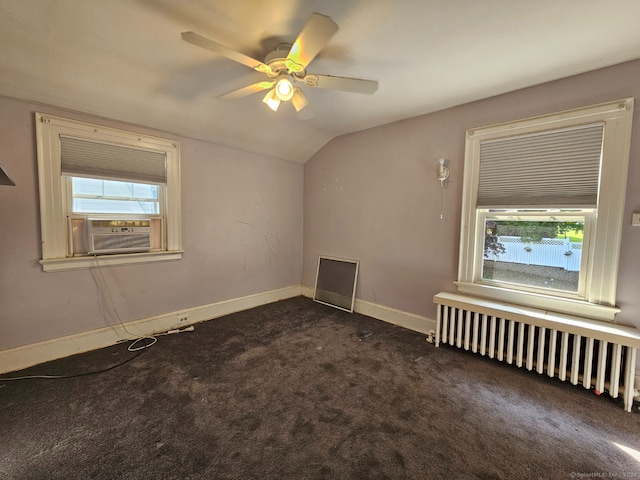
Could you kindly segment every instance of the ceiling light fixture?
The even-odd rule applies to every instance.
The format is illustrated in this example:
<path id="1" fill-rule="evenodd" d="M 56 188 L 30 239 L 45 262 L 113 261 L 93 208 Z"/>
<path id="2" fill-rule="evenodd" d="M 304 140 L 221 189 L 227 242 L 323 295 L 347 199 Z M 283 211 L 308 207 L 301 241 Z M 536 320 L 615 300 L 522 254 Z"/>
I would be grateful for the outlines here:
<path id="1" fill-rule="evenodd" d="M 301 83 L 307 87 L 365 94 L 373 94 L 378 88 L 378 81 L 311 73 L 307 74 L 307 68 L 338 31 L 338 26 L 330 17 L 314 12 L 303 26 L 293 44 L 281 43 L 264 57 L 264 62 L 253 58 L 191 31 L 181 33 L 183 40 L 199 47 L 204 48 L 263 74 L 269 78 L 221 95 L 217 98 L 230 100 L 269 90 L 263 100 L 273 111 L 277 110 L 281 102 L 292 102 L 298 112 L 307 106 L 308 100 L 295 85 Z"/>
<path id="2" fill-rule="evenodd" d="M 280 98 L 277 97 L 276 90 L 274 87 L 273 89 L 269 90 L 269 91 L 264 98 L 263 101 L 269 108 L 275 112 L 276 111 L 277 111 L 281 102 Z"/>
<path id="3" fill-rule="evenodd" d="M 285 102 L 291 100 L 294 94 L 294 88 L 292 83 L 290 79 L 286 76 L 282 76 L 275 84 L 275 93 L 280 100 Z"/>
<path id="4" fill-rule="evenodd" d="M 292 96 L 292 103 L 297 112 L 299 112 L 309 104 L 308 100 L 306 96 L 302 92 L 300 88 L 295 88 L 294 92 Z"/>
<path id="5" fill-rule="evenodd" d="M 272 89 L 271 88 L 262 101 L 272 110 L 277 111 L 281 102 L 285 102 L 292 101 L 292 103 L 297 112 L 298 112 L 308 105 L 308 99 L 299 88 L 293 86 L 291 79 L 285 75 L 281 75 Z"/>

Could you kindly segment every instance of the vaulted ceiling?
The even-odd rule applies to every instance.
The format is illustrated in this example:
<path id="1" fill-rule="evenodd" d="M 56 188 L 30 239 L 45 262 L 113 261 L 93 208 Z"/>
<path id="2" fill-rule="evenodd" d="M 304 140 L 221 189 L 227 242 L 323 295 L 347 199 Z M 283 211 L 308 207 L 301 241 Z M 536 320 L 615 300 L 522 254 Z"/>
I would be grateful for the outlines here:
<path id="1" fill-rule="evenodd" d="M 336 136 L 392 122 L 622 62 L 640 57 L 640 1 L 632 0 L 250 0 L 0 0 L 0 95 L 58 106 L 302 163 Z M 262 103 L 262 92 L 233 100 L 220 100 L 220 94 L 260 81 L 263 75 L 212 51 L 182 41 L 181 32 L 192 31 L 260 61 L 280 42 L 293 42 L 313 11 L 331 17 L 340 28 L 309 66 L 308 72 L 376 80 L 380 86 L 374 94 L 368 95 L 301 86 L 310 103 L 299 115 L 289 103 L 274 113 Z"/>

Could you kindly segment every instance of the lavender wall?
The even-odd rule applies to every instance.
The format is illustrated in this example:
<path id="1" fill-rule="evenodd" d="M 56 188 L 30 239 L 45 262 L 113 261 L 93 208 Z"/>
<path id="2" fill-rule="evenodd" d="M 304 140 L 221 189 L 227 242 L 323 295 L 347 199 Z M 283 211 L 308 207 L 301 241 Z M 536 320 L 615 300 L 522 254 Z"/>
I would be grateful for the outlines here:
<path id="1" fill-rule="evenodd" d="M 118 322 L 112 307 L 123 322 L 300 284 L 302 256 L 302 235 L 303 165 L 295 163 L 116 123 L 0 97 L 0 162 L 16 183 L 17 187 L 0 187 L 0 350 L 95 329 Z M 103 268 L 101 276 L 93 270 L 51 273 L 43 273 L 38 261 L 40 257 L 39 204 L 34 125 L 35 111 L 176 139 L 181 142 L 182 180 L 182 217 L 184 257 L 181 261 Z"/>
<path id="2" fill-rule="evenodd" d="M 441 291 L 455 292 L 454 282 L 457 276 L 465 134 L 467 129 L 520 119 L 622 98 L 640 95 L 640 60 L 449 109 L 439 112 L 336 138 L 305 164 L 303 284 L 314 285 L 318 254 L 360 259 L 357 298 L 408 312 L 435 318 L 432 296 Z M 640 103 L 635 109 L 618 288 L 618 304 L 622 309 L 617 322 L 640 327 L 640 227 L 630 227 L 631 211 L 640 211 Z M 442 193 L 436 174 L 439 156 L 449 159 L 451 174 L 448 186 Z M 441 220 L 441 193 L 444 216 Z"/>
<path id="3" fill-rule="evenodd" d="M 640 94 L 640 60 L 334 139 L 304 165 L 138 128 L 128 128 L 150 134 L 173 137 L 181 142 L 182 162 L 184 259 L 174 262 L 104 268 L 101 276 L 90 270 L 44 274 L 41 269 L 37 174 L 33 112 L 37 111 L 122 128 L 122 124 L 0 97 L 0 161 L 18 186 L 0 188 L 0 350 L 90 330 L 117 323 L 112 306 L 124 322 L 298 284 L 314 285 L 318 254 L 360 259 L 357 298 L 432 318 L 436 315 L 431 296 L 440 291 L 454 291 L 457 267 L 465 131 L 469 128 L 513 120 Z M 640 227 L 630 227 L 631 212 L 640 210 L 640 104 L 635 113 L 618 288 L 619 322 L 640 327 Z M 442 192 L 436 178 L 437 160 L 440 156 L 450 160 L 451 175 L 448 187 Z"/>

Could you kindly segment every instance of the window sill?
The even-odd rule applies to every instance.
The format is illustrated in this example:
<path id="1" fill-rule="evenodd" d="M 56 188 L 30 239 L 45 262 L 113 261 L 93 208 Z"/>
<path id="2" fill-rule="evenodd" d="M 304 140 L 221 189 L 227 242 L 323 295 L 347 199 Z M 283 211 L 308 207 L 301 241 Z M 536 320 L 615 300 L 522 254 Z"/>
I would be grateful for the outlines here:
<path id="1" fill-rule="evenodd" d="M 566 314 L 608 322 L 614 322 L 616 314 L 622 311 L 616 307 L 590 303 L 586 301 L 562 298 L 547 295 L 525 292 L 520 292 L 492 286 L 460 282 L 455 282 L 459 293 L 471 295 L 525 307 L 530 307 L 553 313 Z"/>
<path id="2" fill-rule="evenodd" d="M 154 252 L 134 253 L 92 256 L 73 257 L 53 259 L 44 259 L 39 261 L 43 268 L 43 272 L 50 272 L 76 270 L 97 267 L 123 265 L 180 260 L 184 251 L 163 251 L 161 252 Z"/>

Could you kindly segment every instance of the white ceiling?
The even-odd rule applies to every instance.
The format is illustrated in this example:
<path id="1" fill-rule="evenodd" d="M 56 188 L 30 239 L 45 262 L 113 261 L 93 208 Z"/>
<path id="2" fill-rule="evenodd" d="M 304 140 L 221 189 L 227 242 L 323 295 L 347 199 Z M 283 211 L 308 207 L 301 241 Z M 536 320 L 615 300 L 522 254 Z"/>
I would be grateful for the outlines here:
<path id="1" fill-rule="evenodd" d="M 203 0 L 0 0 L 0 95 L 49 104 L 302 163 L 334 137 L 640 57 L 640 0 Z M 181 32 L 191 30 L 259 60 L 279 42 L 293 42 L 312 11 L 329 15 L 341 28 L 307 70 L 311 72 L 378 80 L 380 89 L 372 96 L 303 87 L 314 116 L 301 120 L 289 104 L 272 113 L 262 102 L 260 93 L 232 101 L 220 101 L 215 96 L 252 83 L 261 76 L 249 68 L 181 40 Z"/>

